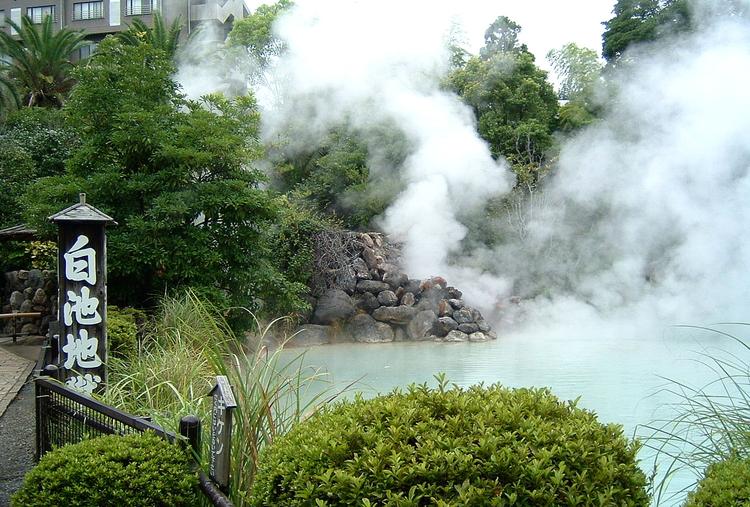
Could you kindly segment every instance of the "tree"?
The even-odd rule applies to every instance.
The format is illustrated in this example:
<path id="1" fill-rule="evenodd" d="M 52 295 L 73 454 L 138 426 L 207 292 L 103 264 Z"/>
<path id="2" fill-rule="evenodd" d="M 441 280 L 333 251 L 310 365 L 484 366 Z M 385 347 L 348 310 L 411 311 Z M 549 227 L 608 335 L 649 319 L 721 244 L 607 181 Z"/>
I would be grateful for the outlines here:
<path id="1" fill-rule="evenodd" d="M 266 68 L 272 59 L 280 55 L 284 49 L 284 43 L 273 34 L 273 25 L 279 16 L 294 5 L 291 0 L 280 0 L 273 4 L 262 4 L 250 15 L 235 22 L 227 38 L 227 45 L 237 47 L 244 47 L 261 69 Z"/>
<path id="2" fill-rule="evenodd" d="M 555 70 L 560 80 L 559 91 L 559 98 L 563 100 L 586 100 L 600 76 L 602 67 L 597 54 L 594 50 L 581 47 L 574 43 L 568 43 L 560 48 L 549 52 L 547 58 Z"/>
<path id="3" fill-rule="evenodd" d="M 485 32 L 484 37 L 485 45 L 480 51 L 480 55 L 484 58 L 489 58 L 499 53 L 505 53 L 519 51 L 526 51 L 526 45 L 519 45 L 518 36 L 522 28 L 519 25 L 505 16 L 499 16 L 488 28 Z"/>
<path id="4" fill-rule="evenodd" d="M 262 154 L 258 140 L 259 114 L 252 96 L 230 100 L 213 95 L 200 102 L 184 101 L 172 76 L 175 66 L 165 52 L 146 43 L 128 47 L 115 38 L 108 38 L 98 47 L 97 56 L 76 71 L 78 81 L 64 110 L 83 141 L 68 160 L 66 175 L 40 179 L 25 195 L 28 216 L 41 231 L 45 231 L 45 216 L 75 201 L 75 194 L 83 190 L 89 194 L 89 200 L 120 223 L 109 231 L 109 275 L 111 300 L 115 303 L 142 307 L 154 302 L 156 296 L 187 285 L 225 306 L 245 307 L 273 314 L 291 312 L 306 306 L 300 297 L 307 287 L 286 278 L 277 268 L 274 252 L 270 251 L 268 235 L 275 222 L 279 204 L 273 194 L 261 188 L 262 174 L 248 165 Z"/>
<path id="5" fill-rule="evenodd" d="M 170 57 L 174 57 L 177 51 L 179 43 L 179 38 L 182 28 L 180 15 L 175 19 L 169 27 L 166 26 L 164 19 L 161 13 L 157 11 L 153 13 L 153 28 L 149 27 L 145 22 L 138 18 L 134 19 L 126 31 L 121 32 L 116 35 L 124 44 L 129 45 L 148 44 L 155 48 L 163 51 Z"/>
<path id="6" fill-rule="evenodd" d="M 608 63 L 616 63 L 630 46 L 652 42 L 669 35 L 694 30 L 697 20 L 689 0 L 617 0 L 613 10 L 613 17 L 604 23 L 605 29 L 603 36 L 603 49 L 602 54 Z M 736 0 L 717 0 L 714 7 L 718 13 L 724 15 L 743 12 L 742 3 Z"/>
<path id="7" fill-rule="evenodd" d="M 454 71 L 448 78 L 448 85 L 473 109 L 478 121 L 478 132 L 489 144 L 494 157 L 504 157 L 510 161 L 519 177 L 535 181 L 536 169 L 542 164 L 546 153 L 552 146 L 558 108 L 558 101 L 552 85 L 547 81 L 547 74 L 536 66 L 534 56 L 522 45 L 518 45 L 517 37 L 520 27 L 506 18 L 498 18 L 489 29 L 488 43 L 479 53 L 483 56 L 470 58 L 464 67 Z"/>
<path id="8" fill-rule="evenodd" d="M 84 44 L 84 36 L 81 32 L 63 28 L 57 31 L 50 16 L 45 16 L 39 31 L 28 16 L 23 16 L 20 26 L 8 19 L 10 25 L 18 34 L 18 39 L 5 32 L 0 30 L 0 53 L 7 55 L 9 61 L 1 64 L 0 72 L 13 82 L 22 97 L 22 103 L 27 106 L 61 107 L 74 82 L 70 74 L 74 64 L 70 61 L 71 54 Z"/>

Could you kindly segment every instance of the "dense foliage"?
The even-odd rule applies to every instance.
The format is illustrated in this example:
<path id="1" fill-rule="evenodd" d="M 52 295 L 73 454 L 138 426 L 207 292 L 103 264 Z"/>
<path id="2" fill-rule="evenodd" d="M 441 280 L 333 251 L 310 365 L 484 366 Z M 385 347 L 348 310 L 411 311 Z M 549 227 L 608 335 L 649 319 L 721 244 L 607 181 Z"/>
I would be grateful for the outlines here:
<path id="1" fill-rule="evenodd" d="M 478 123 L 478 133 L 489 143 L 493 156 L 507 158 L 522 179 L 536 180 L 536 173 L 528 170 L 530 166 L 540 166 L 553 144 L 553 132 L 557 123 L 558 101 L 557 96 L 544 71 L 535 64 L 535 58 L 525 46 L 518 43 L 517 36 L 521 27 L 504 17 L 500 17 L 490 28 L 485 36 L 486 44 L 478 57 L 473 57 L 449 76 L 448 84 L 474 110 Z"/>
<path id="2" fill-rule="evenodd" d="M 115 435 L 100 437 L 60 448 L 46 454 L 35 468 L 28 473 L 21 488 L 12 498 L 13 505 L 20 507 L 47 507 L 52 505 L 73 507 L 106 506 L 168 506 L 173 507 L 198 505 L 197 475 L 191 470 L 191 459 L 182 447 L 167 442 L 151 433 L 124 436 Z"/>
<path id="3" fill-rule="evenodd" d="M 41 232 L 53 233 L 45 217 L 75 202 L 77 193 L 84 190 L 95 205 L 120 223 L 109 230 L 109 279 L 112 302 L 129 306 L 141 306 L 157 295 L 181 286 L 191 286 L 226 306 L 233 305 L 282 313 L 305 307 L 299 296 L 306 290 L 303 284 L 288 280 L 275 266 L 275 254 L 269 250 L 268 232 L 279 211 L 273 195 L 259 186 L 264 176 L 248 165 L 262 153 L 257 139 L 259 116 L 252 96 L 229 100 L 215 95 L 197 103 L 183 100 L 172 77 L 173 62 L 167 53 L 148 44 L 126 45 L 111 37 L 100 44 L 97 57 L 76 71 L 77 83 L 64 110 L 82 141 L 69 157 L 66 174 L 38 180 L 27 194 L 27 215 Z"/>
<path id="4" fill-rule="evenodd" d="M 645 476 L 634 460 L 638 446 L 625 440 L 620 426 L 600 424 L 593 414 L 558 399 L 545 389 L 507 389 L 500 386 L 447 389 L 443 381 L 437 390 L 417 385 L 369 400 L 358 399 L 340 403 L 302 423 L 262 454 L 252 505 L 416 505 L 649 505 Z"/>
<path id="5" fill-rule="evenodd" d="M 737 507 L 750 505 L 750 459 L 740 459 L 735 457 L 712 465 L 707 468 L 704 478 L 698 484 L 697 489 L 689 494 L 684 507 Z"/>

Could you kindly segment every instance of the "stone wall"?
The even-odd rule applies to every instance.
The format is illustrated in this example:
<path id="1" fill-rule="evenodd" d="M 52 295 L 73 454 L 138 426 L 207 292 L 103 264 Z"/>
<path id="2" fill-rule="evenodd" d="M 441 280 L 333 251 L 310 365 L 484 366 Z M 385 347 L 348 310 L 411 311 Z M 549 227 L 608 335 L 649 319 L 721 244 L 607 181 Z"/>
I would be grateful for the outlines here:
<path id="1" fill-rule="evenodd" d="M 28 318 L 18 319 L 16 326 L 17 331 L 24 334 L 43 335 L 47 332 L 50 320 L 55 319 L 57 303 L 57 277 L 55 272 L 33 269 L 28 271 L 22 270 L 5 273 L 2 298 L 2 313 L 10 313 L 17 311 L 22 313 L 31 312 L 41 312 L 41 318 Z M 12 331 L 12 320 L 0 320 L 0 326 L 4 335 L 10 335 Z"/>
<path id="2" fill-rule="evenodd" d="M 309 323 L 300 328 L 289 344 L 304 346 L 346 341 L 369 343 L 400 341 L 479 342 L 497 338 L 480 312 L 466 304 L 459 289 L 449 286 L 444 278 L 437 276 L 426 279 L 412 279 L 400 267 L 398 248 L 388 243 L 383 235 L 375 233 L 331 233 L 347 235 L 343 238 L 323 239 L 327 247 L 317 247 L 314 309 Z M 340 252 L 333 260 L 320 257 L 331 251 L 330 245 L 335 245 Z"/>

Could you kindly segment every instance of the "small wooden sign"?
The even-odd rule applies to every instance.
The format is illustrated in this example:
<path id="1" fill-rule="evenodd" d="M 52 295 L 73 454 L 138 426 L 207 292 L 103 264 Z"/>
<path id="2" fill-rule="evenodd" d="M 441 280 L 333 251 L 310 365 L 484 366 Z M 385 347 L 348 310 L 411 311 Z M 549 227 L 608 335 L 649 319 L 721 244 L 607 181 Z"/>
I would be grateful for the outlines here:
<path id="1" fill-rule="evenodd" d="M 227 377 L 223 376 L 216 376 L 216 386 L 210 392 L 213 399 L 210 449 L 209 472 L 211 477 L 222 489 L 227 490 L 229 483 L 231 439 L 232 429 L 232 413 L 237 404 Z"/>

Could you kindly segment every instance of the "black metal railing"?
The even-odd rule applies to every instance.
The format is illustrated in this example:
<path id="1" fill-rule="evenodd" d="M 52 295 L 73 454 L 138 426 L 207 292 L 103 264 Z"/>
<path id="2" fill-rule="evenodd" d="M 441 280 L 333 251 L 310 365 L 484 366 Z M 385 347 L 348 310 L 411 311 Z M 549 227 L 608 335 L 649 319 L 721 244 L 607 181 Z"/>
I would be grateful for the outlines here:
<path id="1" fill-rule="evenodd" d="M 173 443 L 178 437 L 174 434 L 143 418 L 137 417 L 105 404 L 56 381 L 57 367 L 48 364 L 35 381 L 36 405 L 36 456 L 37 460 L 56 447 L 77 443 L 93 437 L 114 434 L 123 435 L 151 431 Z M 196 456 L 200 457 L 200 442 L 201 424 L 199 419 L 193 416 L 187 416 L 180 421 L 180 434 L 192 448 Z M 232 503 L 213 481 L 202 472 L 199 472 L 199 482 L 202 493 L 214 507 L 232 507 Z M 51 346 L 46 351 L 41 353 L 40 362 L 52 357 Z"/>

